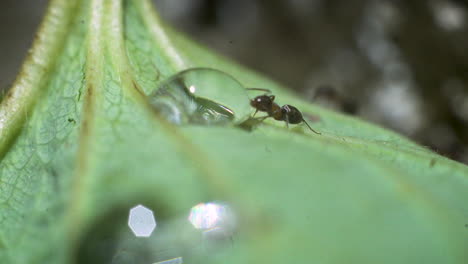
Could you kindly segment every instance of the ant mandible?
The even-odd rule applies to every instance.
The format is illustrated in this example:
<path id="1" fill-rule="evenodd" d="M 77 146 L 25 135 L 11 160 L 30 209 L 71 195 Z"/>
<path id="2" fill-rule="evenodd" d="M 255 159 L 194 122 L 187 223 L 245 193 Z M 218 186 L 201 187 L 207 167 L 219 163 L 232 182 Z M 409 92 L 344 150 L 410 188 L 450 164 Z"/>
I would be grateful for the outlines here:
<path id="1" fill-rule="evenodd" d="M 254 117 L 257 112 L 265 112 L 269 115 L 259 118 L 259 119 L 263 120 L 269 117 L 271 117 L 279 121 L 285 121 L 287 127 L 289 127 L 289 124 L 294 124 L 305 123 L 311 131 L 317 134 L 321 134 L 310 127 L 303 117 L 302 113 L 295 107 L 291 105 L 284 105 L 281 107 L 276 103 L 274 101 L 276 96 L 264 94 L 256 97 L 250 101 L 250 105 L 255 109 Z M 249 90 L 254 90 L 263 91 L 268 93 L 272 92 L 270 90 L 261 88 L 246 88 Z"/>

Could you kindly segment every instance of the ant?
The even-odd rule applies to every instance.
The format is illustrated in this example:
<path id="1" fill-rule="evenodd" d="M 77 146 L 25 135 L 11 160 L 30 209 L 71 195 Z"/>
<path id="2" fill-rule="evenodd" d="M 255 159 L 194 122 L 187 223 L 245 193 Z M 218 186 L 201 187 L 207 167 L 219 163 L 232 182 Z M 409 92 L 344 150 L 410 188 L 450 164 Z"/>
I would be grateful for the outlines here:
<path id="1" fill-rule="evenodd" d="M 289 127 L 289 124 L 294 124 L 305 123 L 309 128 L 313 132 L 317 134 L 321 134 L 310 127 L 303 117 L 302 113 L 295 107 L 291 105 L 284 105 L 280 107 L 277 103 L 274 102 L 276 96 L 272 95 L 263 94 L 265 95 L 256 96 L 254 99 L 250 100 L 250 104 L 255 110 L 254 117 L 257 112 L 265 112 L 269 115 L 262 117 L 258 118 L 263 121 L 265 118 L 271 117 L 279 121 L 285 121 L 287 127 Z M 267 89 L 259 88 L 247 88 L 247 90 L 256 90 L 271 93 L 271 91 Z"/>

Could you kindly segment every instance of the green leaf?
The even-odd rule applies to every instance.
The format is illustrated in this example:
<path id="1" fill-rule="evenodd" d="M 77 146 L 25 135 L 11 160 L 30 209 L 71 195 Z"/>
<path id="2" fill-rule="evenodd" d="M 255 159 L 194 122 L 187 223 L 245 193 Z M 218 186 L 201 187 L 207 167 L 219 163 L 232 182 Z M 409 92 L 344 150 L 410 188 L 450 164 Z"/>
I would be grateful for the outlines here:
<path id="1" fill-rule="evenodd" d="M 180 255 L 186 263 L 464 263 L 468 257 L 468 170 L 466 166 L 437 155 L 399 135 L 357 119 L 328 111 L 306 103 L 290 93 L 280 85 L 199 46 L 163 24 L 147 0 L 52 0 L 28 58 L 21 73 L 0 106 L 0 263 L 120 263 L 131 263 L 132 258 L 145 260 L 136 263 L 152 263 Z M 287 129 L 282 122 L 268 121 L 248 131 L 234 126 L 174 126 L 152 110 L 147 97 L 161 81 L 182 70 L 194 67 L 209 67 L 228 73 L 246 87 L 264 87 L 273 91 L 279 103 L 295 105 L 304 112 L 319 115 L 322 120 L 311 125 L 323 135 L 317 135 L 299 126 Z M 233 208 L 238 224 L 228 243 L 221 242 L 215 247 L 197 247 L 198 241 L 178 237 L 191 207 L 199 202 L 223 201 Z M 151 239 L 132 238 L 127 226 L 127 210 L 138 204 L 143 204 L 154 211 L 158 225 Z"/>

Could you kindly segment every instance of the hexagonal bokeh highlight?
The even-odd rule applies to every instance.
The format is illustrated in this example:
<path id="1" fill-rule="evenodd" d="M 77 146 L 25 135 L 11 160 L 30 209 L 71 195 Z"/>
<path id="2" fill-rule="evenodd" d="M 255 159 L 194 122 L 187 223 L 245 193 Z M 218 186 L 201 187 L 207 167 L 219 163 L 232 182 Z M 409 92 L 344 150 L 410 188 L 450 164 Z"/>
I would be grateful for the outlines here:
<path id="1" fill-rule="evenodd" d="M 136 237 L 149 237 L 152 233 L 156 227 L 156 223 L 153 212 L 149 209 L 142 205 L 138 205 L 132 208 L 131 208 L 129 212 L 129 216 L 128 225 Z"/>

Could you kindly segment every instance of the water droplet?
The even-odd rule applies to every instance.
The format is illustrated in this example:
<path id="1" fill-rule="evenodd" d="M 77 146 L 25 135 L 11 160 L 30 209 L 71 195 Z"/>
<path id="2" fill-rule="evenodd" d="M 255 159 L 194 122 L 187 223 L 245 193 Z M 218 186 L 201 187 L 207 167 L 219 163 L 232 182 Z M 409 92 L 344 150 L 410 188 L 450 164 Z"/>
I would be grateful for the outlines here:
<path id="1" fill-rule="evenodd" d="M 246 120 L 251 115 L 251 109 L 249 103 L 249 98 L 244 87 L 236 80 L 231 76 L 221 71 L 208 68 L 192 68 L 178 73 L 170 77 L 159 85 L 158 89 L 149 96 L 149 100 L 154 109 L 161 115 L 171 122 L 179 125 L 188 124 L 211 125 L 223 125 L 231 123 L 238 124 Z"/>
<path id="2" fill-rule="evenodd" d="M 227 204 L 219 202 L 198 203 L 190 209 L 188 208 L 175 215 L 162 208 L 157 208 L 149 203 L 119 207 L 110 211 L 92 225 L 80 243 L 76 263 L 107 263 L 118 264 L 137 263 L 160 264 L 205 263 L 228 256 L 232 245 L 235 227 L 235 219 L 233 211 Z"/>

